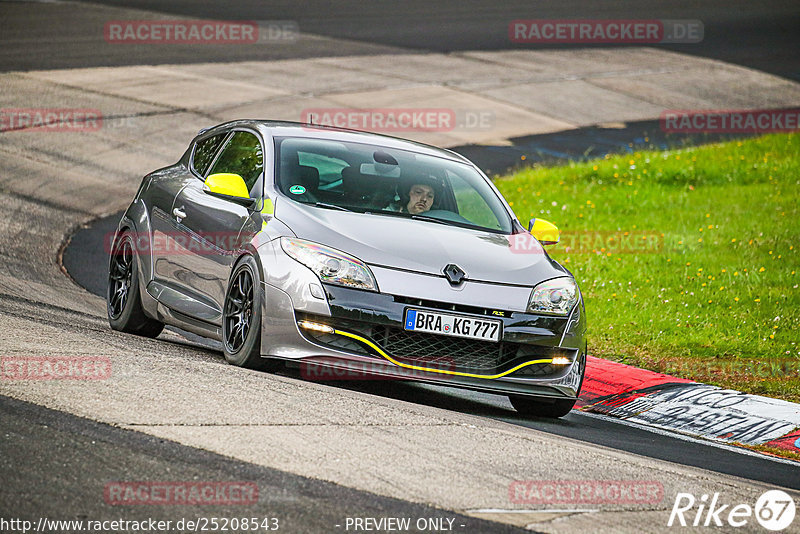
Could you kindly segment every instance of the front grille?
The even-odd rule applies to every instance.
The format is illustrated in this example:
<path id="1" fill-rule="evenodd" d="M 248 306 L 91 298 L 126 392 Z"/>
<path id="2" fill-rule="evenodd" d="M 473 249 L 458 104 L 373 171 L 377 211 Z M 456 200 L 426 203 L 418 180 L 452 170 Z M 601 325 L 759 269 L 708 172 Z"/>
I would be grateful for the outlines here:
<path id="1" fill-rule="evenodd" d="M 336 350 L 342 350 L 344 351 L 367 356 L 371 355 L 368 349 L 364 345 L 357 341 L 347 337 L 339 335 L 309 330 L 303 330 L 304 334 L 320 344 Z"/>
<path id="2" fill-rule="evenodd" d="M 451 367 L 482 371 L 493 371 L 514 358 L 520 345 L 515 343 L 503 342 L 491 342 L 425 333 L 409 332 L 399 327 L 374 327 L 372 336 L 376 343 L 392 356 L 408 363 L 432 365 L 439 367 Z"/>
<path id="3" fill-rule="evenodd" d="M 512 376 L 519 377 L 536 377 L 549 376 L 554 374 L 563 372 L 565 368 L 564 366 L 557 366 L 547 363 L 539 363 L 526 366 L 513 373 Z"/>

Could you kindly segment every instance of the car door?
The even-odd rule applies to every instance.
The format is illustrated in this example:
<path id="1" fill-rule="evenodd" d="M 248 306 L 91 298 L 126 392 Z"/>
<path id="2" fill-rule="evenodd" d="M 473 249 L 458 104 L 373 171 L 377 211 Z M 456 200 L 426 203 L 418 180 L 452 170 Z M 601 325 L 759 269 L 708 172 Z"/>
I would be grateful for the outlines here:
<path id="1" fill-rule="evenodd" d="M 182 242 L 175 242 L 177 252 L 174 256 L 173 283 L 185 293 L 185 298 L 176 303 L 179 312 L 215 325 L 221 325 L 222 307 L 229 274 L 233 264 L 242 253 L 242 249 L 254 232 L 241 233 L 244 227 L 255 226 L 258 212 L 232 201 L 213 196 L 204 191 L 204 181 L 208 176 L 219 173 L 238 173 L 244 180 L 253 199 L 260 198 L 263 190 L 264 156 L 263 145 L 257 133 L 247 130 L 235 130 L 227 138 L 203 177 L 189 182 L 175 198 L 172 211 L 175 232 L 183 237 Z"/>
<path id="2" fill-rule="evenodd" d="M 166 300 L 168 305 L 172 302 L 170 296 L 179 296 L 174 285 L 177 281 L 175 255 L 177 242 L 182 241 L 182 236 L 177 233 L 176 218 L 173 208 L 177 195 L 190 183 L 200 181 L 212 164 L 215 156 L 230 133 L 226 131 L 197 140 L 191 148 L 190 156 L 186 164 L 176 165 L 165 175 L 154 178 L 148 192 L 149 202 L 151 206 L 150 215 L 152 232 L 150 249 L 153 263 L 153 278 L 157 284 L 152 289 L 160 300 Z"/>

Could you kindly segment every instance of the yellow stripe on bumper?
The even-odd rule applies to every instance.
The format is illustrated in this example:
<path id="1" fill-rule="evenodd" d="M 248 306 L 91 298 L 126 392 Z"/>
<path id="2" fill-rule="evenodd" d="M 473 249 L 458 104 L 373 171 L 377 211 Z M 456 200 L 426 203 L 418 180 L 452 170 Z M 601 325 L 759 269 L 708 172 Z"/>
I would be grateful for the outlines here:
<path id="1" fill-rule="evenodd" d="M 369 340 L 359 335 L 344 331 L 334 329 L 334 333 L 340 335 L 352 338 L 365 344 L 372 348 L 387 360 L 396 365 L 405 368 L 420 371 L 476 378 L 489 379 L 494 379 L 503 377 L 515 372 L 520 369 L 527 366 L 542 363 L 552 363 L 552 359 L 543 359 L 528 361 L 502 373 L 491 375 L 484 375 L 445 370 L 429 368 L 402 363 L 397 361 L 387 354 L 379 347 Z"/>

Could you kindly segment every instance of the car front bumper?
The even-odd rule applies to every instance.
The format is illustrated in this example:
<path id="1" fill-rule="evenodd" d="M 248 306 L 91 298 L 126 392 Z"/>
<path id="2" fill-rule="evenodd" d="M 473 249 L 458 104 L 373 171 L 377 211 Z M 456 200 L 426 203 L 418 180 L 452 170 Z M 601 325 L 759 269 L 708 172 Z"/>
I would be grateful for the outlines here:
<path id="1" fill-rule="evenodd" d="M 303 377 L 320 380 L 369 378 L 408 379 L 497 393 L 556 398 L 577 398 L 581 385 L 586 362 L 585 315 L 582 300 L 568 317 L 554 317 L 466 303 L 464 297 L 450 301 L 427 300 L 408 290 L 406 295 L 365 291 L 318 283 L 319 279 L 309 270 L 283 255 L 278 247 L 265 271 L 262 317 L 262 356 L 299 362 Z M 408 308 L 500 320 L 504 324 L 501 342 L 482 341 L 402 330 Z M 324 299 L 314 298 L 309 288 L 313 283 L 323 287 Z M 557 365 L 552 364 L 553 357 L 566 358 L 568 363 Z M 395 283 L 395 289 L 400 293 L 402 285 Z M 378 278 L 379 287 L 388 286 Z M 402 274 L 411 277 L 424 275 Z M 409 287 L 420 287 L 410 282 Z"/>

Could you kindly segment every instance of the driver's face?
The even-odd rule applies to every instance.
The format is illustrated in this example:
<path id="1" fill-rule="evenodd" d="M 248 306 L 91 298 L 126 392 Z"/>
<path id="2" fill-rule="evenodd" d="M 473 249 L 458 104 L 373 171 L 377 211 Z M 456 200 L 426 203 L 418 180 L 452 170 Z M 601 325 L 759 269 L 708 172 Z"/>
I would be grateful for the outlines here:
<path id="1" fill-rule="evenodd" d="M 407 211 L 412 214 L 417 214 L 428 211 L 430 210 L 434 200 L 434 191 L 431 186 L 420 184 L 416 184 L 411 187 L 409 194 L 410 200 L 407 206 Z"/>

